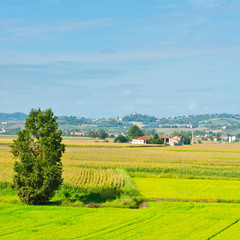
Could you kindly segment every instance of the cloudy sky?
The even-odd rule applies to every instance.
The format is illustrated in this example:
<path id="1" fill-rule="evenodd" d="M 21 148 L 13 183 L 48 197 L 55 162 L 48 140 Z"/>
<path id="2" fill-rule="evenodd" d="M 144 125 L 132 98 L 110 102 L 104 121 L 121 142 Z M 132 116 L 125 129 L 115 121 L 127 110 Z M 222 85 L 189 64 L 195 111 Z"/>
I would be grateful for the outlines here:
<path id="1" fill-rule="evenodd" d="M 12 113 L 17 111 L 28 113 L 32 107 L 45 109 L 51 107 L 56 115 L 73 115 L 89 117 L 109 117 L 120 116 L 134 112 L 157 116 L 166 116 L 209 113 L 240 113 L 240 0 L 147 0 L 41 0 L 13 0 L 9 1 L 0 1 L 0 112 Z"/>

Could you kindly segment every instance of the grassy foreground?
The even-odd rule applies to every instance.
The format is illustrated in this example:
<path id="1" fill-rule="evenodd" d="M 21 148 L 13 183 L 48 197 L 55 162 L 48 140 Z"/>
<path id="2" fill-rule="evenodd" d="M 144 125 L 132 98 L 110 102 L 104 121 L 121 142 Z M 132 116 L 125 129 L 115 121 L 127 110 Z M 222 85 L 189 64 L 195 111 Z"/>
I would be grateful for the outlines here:
<path id="1" fill-rule="evenodd" d="M 65 207 L 47 206 L 29 206 L 18 204 L 14 204 L 0 203 L 0 239 L 100 239 L 175 239 L 199 240 L 202 239 L 229 239 L 236 240 L 240 238 L 239 224 L 240 214 L 240 205 L 234 204 L 178 203 L 150 203 L 149 208 L 136 210 L 132 209 L 122 209 L 102 208 L 96 209 Z"/>
<path id="2" fill-rule="evenodd" d="M 178 179 L 156 178 L 133 178 L 134 181 L 137 187 L 143 196 L 147 198 L 165 198 L 178 199 L 209 200 L 213 200 L 240 201 L 240 181 L 228 180 L 218 180 L 196 179 Z"/>

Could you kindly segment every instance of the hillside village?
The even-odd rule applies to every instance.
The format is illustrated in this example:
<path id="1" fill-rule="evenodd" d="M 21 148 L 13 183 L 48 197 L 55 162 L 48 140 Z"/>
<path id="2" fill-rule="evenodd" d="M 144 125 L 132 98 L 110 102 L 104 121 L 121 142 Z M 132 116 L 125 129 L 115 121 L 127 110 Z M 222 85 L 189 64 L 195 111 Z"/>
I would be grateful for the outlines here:
<path id="1" fill-rule="evenodd" d="M 70 116 L 59 116 L 58 121 L 60 127 L 63 131 L 63 135 L 68 136 L 76 136 L 87 137 L 91 131 L 96 131 L 103 129 L 107 134 L 107 136 L 113 138 L 119 135 L 125 136 L 127 132 L 134 124 L 140 127 L 146 136 L 152 136 L 156 133 L 164 139 L 165 138 L 175 133 L 181 133 L 190 136 L 192 142 L 199 143 L 203 141 L 226 142 L 235 142 L 239 140 L 240 136 L 240 115 L 236 114 L 211 114 L 199 115 L 177 116 L 156 118 L 157 117 L 140 114 L 133 112 L 132 114 L 121 117 L 94 119 L 90 119 L 82 117 Z M 27 115 L 22 113 L 6 114 L 0 112 L 0 134 L 16 134 L 18 130 L 22 129 L 24 126 L 24 119 L 26 119 Z M 142 144 L 147 144 L 148 140 L 147 140 Z M 172 138 L 169 137 L 169 141 L 170 143 Z"/>

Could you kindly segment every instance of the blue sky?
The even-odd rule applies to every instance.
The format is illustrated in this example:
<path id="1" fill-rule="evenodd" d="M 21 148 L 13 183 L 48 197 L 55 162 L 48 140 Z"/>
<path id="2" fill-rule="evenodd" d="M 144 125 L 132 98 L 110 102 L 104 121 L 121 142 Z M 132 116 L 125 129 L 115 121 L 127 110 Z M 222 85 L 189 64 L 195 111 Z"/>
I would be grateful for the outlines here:
<path id="1" fill-rule="evenodd" d="M 17 111 L 28 113 L 32 107 L 45 109 L 51 107 L 56 115 L 73 115 L 89 117 L 109 117 L 120 116 L 134 112 L 157 116 L 165 116 L 212 113 L 240 113 L 240 0 L 185 0 L 179 1 L 147 0 L 89 0 L 13 0 L 9 1 L 0 1 L 0 112 L 12 113 Z"/>

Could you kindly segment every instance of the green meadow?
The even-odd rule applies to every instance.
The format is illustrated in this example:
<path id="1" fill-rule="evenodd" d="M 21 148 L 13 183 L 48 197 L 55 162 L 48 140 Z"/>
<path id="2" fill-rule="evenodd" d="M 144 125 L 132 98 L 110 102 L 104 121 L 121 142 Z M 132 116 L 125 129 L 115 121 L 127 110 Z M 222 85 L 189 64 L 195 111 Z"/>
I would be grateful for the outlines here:
<path id="1" fill-rule="evenodd" d="M 240 217 L 240 205 L 223 203 L 214 204 L 198 203 L 170 203 L 166 202 L 158 203 L 150 202 L 148 209 L 130 209 L 100 208 L 96 209 L 65 207 L 49 206 L 29 206 L 18 204 L 0 203 L 0 239 L 117 239 L 121 240 L 128 239 L 164 239 L 185 240 L 210 239 L 240 239 L 239 222 Z"/>
<path id="2" fill-rule="evenodd" d="M 219 180 L 197 179 L 184 179 L 152 178 L 134 178 L 134 182 L 141 193 L 144 197 L 148 198 L 181 199 L 198 200 L 221 201 L 233 201 L 240 202 L 240 181 L 228 180 Z"/>

